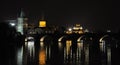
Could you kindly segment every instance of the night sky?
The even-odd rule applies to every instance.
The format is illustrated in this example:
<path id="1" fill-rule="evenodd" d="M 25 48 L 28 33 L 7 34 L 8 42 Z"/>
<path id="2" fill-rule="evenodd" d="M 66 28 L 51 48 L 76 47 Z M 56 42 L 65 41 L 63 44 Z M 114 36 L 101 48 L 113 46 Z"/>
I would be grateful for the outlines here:
<path id="1" fill-rule="evenodd" d="M 59 25 L 72 25 L 78 23 L 82 25 L 84 29 L 85 28 L 86 28 L 90 30 L 104 30 L 111 29 L 113 31 L 117 31 L 120 27 L 119 20 L 116 15 L 118 11 L 114 12 L 113 14 L 113 7 L 115 11 L 116 10 L 117 10 L 117 6 L 115 9 L 112 5 L 112 0 L 107 1 L 103 0 L 93 0 L 95 1 L 89 0 L 90 1 L 84 0 L 77 0 L 79 1 L 71 0 L 38 0 L 40 1 L 35 0 L 31 1 L 32 0 L 5 0 L 1 2 L 1 16 L 4 18 L 13 18 L 17 17 L 17 16 L 19 12 L 22 7 L 25 13 L 27 18 L 28 17 L 29 18 L 29 22 L 36 23 L 41 19 L 41 13 L 44 12 L 45 18 L 46 19 L 48 24 Z M 111 15 L 115 15 L 114 17 Z M 114 19 L 116 20 L 113 20 Z"/>

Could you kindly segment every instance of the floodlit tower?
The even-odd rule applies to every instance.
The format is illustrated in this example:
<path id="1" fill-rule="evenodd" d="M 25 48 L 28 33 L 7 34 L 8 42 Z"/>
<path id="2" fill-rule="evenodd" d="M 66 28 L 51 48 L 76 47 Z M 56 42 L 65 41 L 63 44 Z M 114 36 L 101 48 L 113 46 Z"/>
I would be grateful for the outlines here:
<path id="1" fill-rule="evenodd" d="M 24 29 L 27 28 L 28 24 L 25 22 L 29 19 L 25 18 L 25 15 L 22 9 L 19 16 L 17 19 L 17 32 L 20 32 L 23 36 L 24 32 Z"/>
<path id="2" fill-rule="evenodd" d="M 44 19 L 44 13 L 42 13 L 42 18 L 39 22 L 39 27 L 46 27 L 46 21 Z"/>

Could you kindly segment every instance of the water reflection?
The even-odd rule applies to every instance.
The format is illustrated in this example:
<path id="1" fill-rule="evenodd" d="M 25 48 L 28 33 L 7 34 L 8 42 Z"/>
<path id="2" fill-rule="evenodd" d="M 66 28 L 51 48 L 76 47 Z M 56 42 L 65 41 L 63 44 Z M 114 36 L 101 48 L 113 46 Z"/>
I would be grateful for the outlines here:
<path id="1" fill-rule="evenodd" d="M 72 53 L 71 49 L 72 41 L 71 40 L 67 40 L 66 43 L 66 54 L 68 59 L 68 55 L 70 54 L 71 51 Z"/>
<path id="2" fill-rule="evenodd" d="M 60 52 L 61 51 L 63 47 L 63 44 L 60 42 L 58 42 L 58 47 Z"/>
<path id="3" fill-rule="evenodd" d="M 46 65 L 48 63 L 46 63 L 49 59 L 50 61 L 51 55 L 51 48 L 49 44 L 45 44 L 44 42 L 40 42 L 39 55 L 39 65 Z"/>
<path id="4" fill-rule="evenodd" d="M 39 65 L 45 65 L 46 63 L 46 54 L 45 49 L 41 49 L 39 52 Z"/>
<path id="5" fill-rule="evenodd" d="M 81 40 L 77 43 L 76 43 L 71 40 L 66 40 L 66 42 L 64 43 L 58 42 L 60 43 L 46 42 L 38 42 L 40 43 L 36 42 L 36 43 L 34 41 L 30 40 L 31 41 L 27 41 L 26 40 L 25 45 L 24 45 L 17 49 L 16 54 L 16 59 L 17 63 L 15 64 L 20 65 L 50 65 L 54 64 L 59 65 L 93 65 L 94 63 L 98 64 L 99 65 L 111 65 L 112 59 L 112 55 L 110 55 L 114 52 L 112 52 L 112 48 L 110 44 L 108 44 L 106 40 L 104 40 L 100 43 L 97 44 L 99 44 L 99 48 L 97 47 L 99 49 L 93 48 L 97 46 L 93 46 L 92 42 L 91 41 L 87 41 Z M 36 44 L 40 44 L 40 46 L 37 46 L 39 48 L 36 48 L 35 44 L 36 46 Z M 101 64 L 99 64 L 97 63 L 101 62 Z M 101 54 L 98 54 L 99 53 Z"/>
<path id="6" fill-rule="evenodd" d="M 23 65 L 23 46 L 17 50 L 17 65 Z"/>
<path id="7" fill-rule="evenodd" d="M 85 44 L 84 49 L 85 59 L 85 63 L 84 61 L 85 65 L 89 65 L 89 44 Z"/>
<path id="8" fill-rule="evenodd" d="M 44 43 L 45 42 L 40 42 L 40 46 L 39 55 L 39 65 L 45 65 L 46 63 L 46 49 Z"/>
<path id="9" fill-rule="evenodd" d="M 111 48 L 110 44 L 106 44 L 106 42 L 107 41 L 103 40 L 102 41 L 100 44 L 101 57 L 101 61 L 102 65 L 111 65 Z"/>
<path id="10" fill-rule="evenodd" d="M 23 53 L 23 57 L 24 63 L 23 65 L 32 65 L 35 61 L 35 42 L 30 40 L 30 41 L 25 42 L 25 45 L 23 49 L 24 49 Z"/>
<path id="11" fill-rule="evenodd" d="M 111 65 L 111 48 L 109 46 L 107 49 L 107 65 Z"/>
<path id="12" fill-rule="evenodd" d="M 35 55 L 35 48 L 34 41 L 28 41 L 27 46 L 24 47 L 28 49 L 27 50 L 29 56 L 34 59 Z"/>
<path id="13" fill-rule="evenodd" d="M 79 65 L 77 64 L 85 65 L 89 65 L 89 44 L 83 44 L 82 42 L 80 43 L 72 43 L 72 41 L 71 40 L 67 40 L 66 42 L 66 46 L 64 48 L 64 63 L 66 64 L 70 63 L 71 64 Z M 77 44 L 77 45 L 76 46 L 76 44 Z"/>
<path id="14" fill-rule="evenodd" d="M 78 60 L 78 62 L 83 65 L 89 65 L 89 44 L 83 43 L 82 41 L 79 43 L 77 43 L 77 52 L 78 56 L 77 54 Z"/>

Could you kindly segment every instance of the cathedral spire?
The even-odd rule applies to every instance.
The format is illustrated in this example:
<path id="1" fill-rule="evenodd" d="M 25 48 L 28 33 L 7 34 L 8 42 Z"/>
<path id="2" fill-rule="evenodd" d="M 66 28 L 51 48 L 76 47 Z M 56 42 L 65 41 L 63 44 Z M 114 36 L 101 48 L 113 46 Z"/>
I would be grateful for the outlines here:
<path id="1" fill-rule="evenodd" d="M 20 12 L 20 16 L 21 18 L 25 17 L 25 15 L 23 11 L 23 10 L 22 8 Z"/>
<path id="2" fill-rule="evenodd" d="M 18 23 L 17 21 L 17 32 L 20 32 L 23 36 L 24 32 L 24 27 L 25 19 L 25 15 L 23 11 L 23 10 L 22 8 L 17 19 Z"/>

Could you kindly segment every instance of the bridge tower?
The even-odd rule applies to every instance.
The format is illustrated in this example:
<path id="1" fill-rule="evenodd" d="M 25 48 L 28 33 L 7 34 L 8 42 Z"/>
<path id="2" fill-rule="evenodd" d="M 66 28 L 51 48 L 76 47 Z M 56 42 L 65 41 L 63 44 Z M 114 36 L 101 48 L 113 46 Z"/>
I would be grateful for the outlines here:
<path id="1" fill-rule="evenodd" d="M 46 20 L 43 18 L 45 17 L 43 11 L 42 13 L 41 20 L 39 22 L 39 27 L 43 28 L 46 27 Z"/>
<path id="2" fill-rule="evenodd" d="M 17 28 L 16 28 L 18 33 L 19 31 L 22 35 L 26 32 L 28 27 L 28 23 L 27 22 L 28 18 L 26 18 L 24 13 L 22 9 L 17 19 Z"/>

